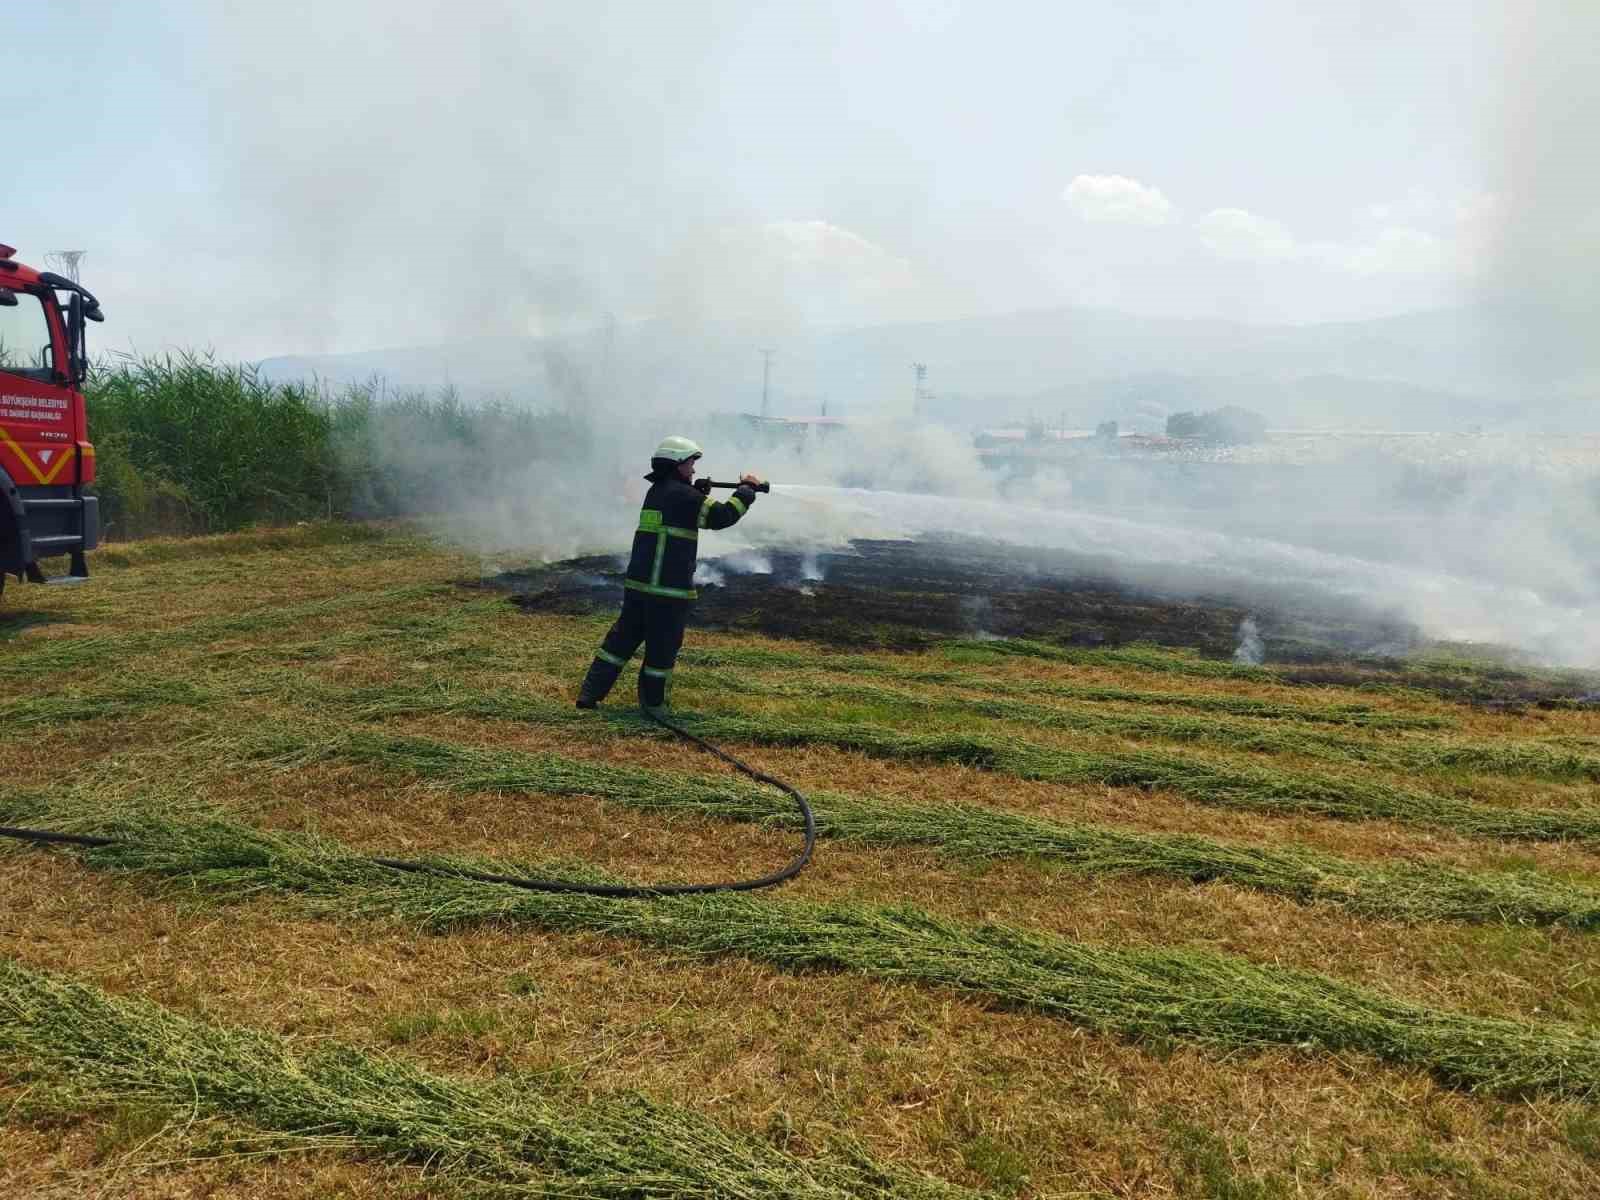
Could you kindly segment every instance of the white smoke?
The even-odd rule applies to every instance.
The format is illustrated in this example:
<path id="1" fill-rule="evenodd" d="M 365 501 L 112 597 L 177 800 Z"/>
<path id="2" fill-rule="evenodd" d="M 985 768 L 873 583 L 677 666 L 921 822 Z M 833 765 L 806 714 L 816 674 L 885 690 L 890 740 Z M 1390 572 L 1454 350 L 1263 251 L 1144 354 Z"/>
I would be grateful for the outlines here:
<path id="1" fill-rule="evenodd" d="M 1553 398 L 1571 401 L 1591 428 L 1600 379 L 1585 366 L 1600 311 L 1600 210 L 1594 199 L 1600 184 L 1600 170 L 1586 140 L 1600 112 L 1600 73 L 1594 66 L 1600 47 L 1600 6 L 1589 0 L 1542 0 L 1538 3 L 1504 5 L 1497 9 L 1502 60 L 1486 97 L 1484 151 L 1495 202 L 1485 218 L 1488 247 L 1481 292 L 1491 319 L 1483 352 L 1488 366 L 1523 382 L 1528 398 L 1548 408 Z"/>
<path id="2" fill-rule="evenodd" d="M 1247 615 L 1241 622 L 1238 633 L 1239 641 L 1232 660 L 1237 663 L 1247 665 L 1262 665 L 1265 655 L 1265 648 L 1254 615 Z"/>
<path id="3" fill-rule="evenodd" d="M 769 555 L 754 549 L 745 549 L 716 558 L 717 565 L 725 572 L 736 574 L 755 574 L 770 575 L 773 571 L 773 564 Z"/>
<path id="4" fill-rule="evenodd" d="M 1109 571 L 1147 578 L 1167 573 L 1176 580 L 1186 572 L 1207 572 L 1238 581 L 1304 589 L 1311 594 L 1402 615 L 1434 637 L 1456 641 L 1516 646 L 1551 661 L 1575 665 L 1600 665 L 1600 603 L 1592 586 L 1570 591 L 1559 586 L 1560 575 L 1546 575 L 1542 589 L 1517 579 L 1515 559 L 1499 576 L 1480 577 L 1351 553 L 1335 553 L 1269 537 L 1237 535 L 1166 521 L 1121 517 L 1083 509 L 1043 509 L 1012 500 L 1003 502 L 837 488 L 793 487 L 782 490 L 785 500 L 793 499 L 780 519 L 789 538 L 821 545 L 841 527 L 860 537 L 915 539 L 953 533 L 1014 546 L 1020 568 L 1031 549 L 1060 550 L 1091 557 Z M 1387 529 L 1367 537 L 1382 542 Z M 1390 540 L 1386 547 L 1392 555 L 1400 545 Z M 1426 525 L 1413 537 L 1428 537 Z"/>
<path id="5" fill-rule="evenodd" d="M 709 561 L 699 561 L 692 581 L 697 587 L 704 586 L 724 586 L 726 582 L 726 575 L 717 565 Z"/>
<path id="6" fill-rule="evenodd" d="M 774 548 L 800 550 L 809 582 L 823 552 L 860 537 L 919 537 L 943 530 L 1014 545 L 1020 571 L 1034 548 L 1074 550 L 1139 571 L 1197 565 L 1395 608 L 1436 636 L 1513 643 L 1565 662 L 1600 663 L 1600 584 L 1594 468 L 1557 479 L 1540 464 L 1517 470 L 1356 461 L 1263 500 L 1249 471 L 1099 471 L 1083 463 L 1002 483 L 973 454 L 971 432 L 915 420 L 909 360 L 894 391 L 875 377 L 856 389 L 878 419 L 798 442 L 735 451 L 741 432 L 711 425 L 711 408 L 758 407 L 764 347 L 778 346 L 779 407 L 817 400 L 814 330 L 959 311 L 972 282 L 929 279 L 953 239 L 926 238 L 919 254 L 895 242 L 896 187 L 884 171 L 857 188 L 846 169 L 789 213 L 745 195 L 718 86 L 750 50 L 744 7 L 728 4 L 623 7 L 371 0 L 318 7 L 313 32 L 275 7 L 227 5 L 204 41 L 230 218 L 278 279 L 318 279 L 322 286 L 293 293 L 237 289 L 214 277 L 206 298 L 270 352 L 425 342 L 458 347 L 446 375 L 464 379 L 495 346 L 511 365 L 517 403 L 567 414 L 591 433 L 583 446 L 553 456 L 548 444 L 498 445 L 496 470 L 486 474 L 481 449 L 380 428 L 374 457 L 436 486 L 421 507 L 444 534 L 471 547 L 548 559 L 617 549 L 633 532 L 650 446 L 668 432 L 698 437 L 718 478 L 751 468 L 776 484 L 738 527 L 701 543 L 726 555 L 702 568 L 707 583 L 771 566 Z M 1600 76 L 1592 63 L 1600 6 L 1588 0 L 1497 8 L 1503 69 L 1484 73 L 1486 190 L 1496 197 L 1472 218 L 1485 228 L 1483 370 L 1522 382 L 1506 397 L 1522 415 L 1560 398 L 1592 428 L 1599 385 L 1580 355 L 1600 317 L 1600 175 L 1583 139 L 1600 104 Z M 1124 178 L 1082 176 L 1065 202 L 1103 220 L 1095 234 L 1173 234 L 1178 213 L 1156 188 Z M 1241 280 L 1305 253 L 1290 231 L 1301 223 L 1225 208 L 1197 219 L 1214 248 L 1248 260 Z M 1063 385 L 1024 355 L 997 353 L 974 370 L 1019 393 Z M 1375 247 L 1424 262 L 1434 250 L 1414 237 Z M 1385 375 L 1376 352 L 1352 352 L 1349 374 Z M 1118 381 L 1076 380 L 1107 405 Z M 915 357 L 938 355 L 938 330 L 929 328 Z M 1075 360 L 1095 354 L 1093 332 L 1069 348 Z M 998 311 L 1024 304 L 986 284 Z M 448 85 L 418 89 L 444 63 Z M 985 420 L 987 394 L 965 410 Z"/>

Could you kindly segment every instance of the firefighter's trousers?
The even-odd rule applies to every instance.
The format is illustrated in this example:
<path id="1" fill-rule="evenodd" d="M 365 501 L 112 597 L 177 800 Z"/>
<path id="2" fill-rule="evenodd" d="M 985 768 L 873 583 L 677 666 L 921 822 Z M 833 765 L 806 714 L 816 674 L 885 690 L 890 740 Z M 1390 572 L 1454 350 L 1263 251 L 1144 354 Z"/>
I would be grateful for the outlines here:
<path id="1" fill-rule="evenodd" d="M 638 681 L 639 700 L 642 705 L 655 708 L 666 703 L 673 669 L 683 640 L 690 602 L 653 596 L 631 591 L 625 591 L 621 612 L 606 636 L 582 684 L 579 699 L 597 702 L 605 698 L 641 642 L 646 646 Z"/>

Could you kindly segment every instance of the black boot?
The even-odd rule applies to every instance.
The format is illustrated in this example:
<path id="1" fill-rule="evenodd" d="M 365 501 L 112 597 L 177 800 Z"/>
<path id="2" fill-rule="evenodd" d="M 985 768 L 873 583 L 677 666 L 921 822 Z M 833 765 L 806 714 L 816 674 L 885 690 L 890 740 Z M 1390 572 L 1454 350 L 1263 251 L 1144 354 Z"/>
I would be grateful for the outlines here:
<path id="1" fill-rule="evenodd" d="M 645 666 L 641 671 L 638 683 L 639 700 L 641 708 L 658 715 L 666 715 L 670 710 L 670 684 L 672 672 L 670 668 L 661 669 Z"/>
<path id="2" fill-rule="evenodd" d="M 620 674 L 621 667 L 597 657 L 593 661 L 581 685 L 576 701 L 576 707 L 580 709 L 593 709 L 607 696 Z"/>

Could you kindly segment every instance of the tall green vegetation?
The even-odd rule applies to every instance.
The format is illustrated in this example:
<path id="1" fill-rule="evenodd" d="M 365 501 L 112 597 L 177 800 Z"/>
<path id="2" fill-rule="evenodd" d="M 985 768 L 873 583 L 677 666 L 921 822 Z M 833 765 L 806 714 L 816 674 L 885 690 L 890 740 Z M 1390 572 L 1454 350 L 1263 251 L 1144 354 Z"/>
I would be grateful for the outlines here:
<path id="1" fill-rule="evenodd" d="M 112 359 L 98 365 L 86 387 L 90 432 L 98 453 L 98 487 L 108 534 L 113 537 L 234 530 L 255 523 L 338 517 L 383 518 L 432 511 L 449 504 L 465 486 L 481 492 L 498 475 L 525 468 L 533 459 L 567 460 L 582 450 L 585 429 L 570 418 L 506 401 L 472 406 L 453 393 L 391 393 L 379 380 L 328 393 L 306 383 L 267 381 L 252 364 L 225 364 L 194 353 Z"/>
<path id="2" fill-rule="evenodd" d="M 219 363 L 190 353 L 118 359 L 96 371 L 86 389 L 90 433 L 97 446 L 100 490 L 109 532 L 222 531 L 258 521 L 332 515 L 335 471 L 330 452 L 331 414 L 313 390 L 301 385 L 270 384 L 251 366 Z"/>

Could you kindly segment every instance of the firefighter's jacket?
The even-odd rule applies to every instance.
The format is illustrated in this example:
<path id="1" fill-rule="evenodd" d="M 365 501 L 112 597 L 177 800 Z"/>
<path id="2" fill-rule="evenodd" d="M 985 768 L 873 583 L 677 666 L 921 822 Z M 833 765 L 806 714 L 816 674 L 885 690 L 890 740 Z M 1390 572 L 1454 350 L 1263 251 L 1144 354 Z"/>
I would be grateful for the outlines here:
<path id="1" fill-rule="evenodd" d="M 698 596 L 693 584 L 697 555 L 697 538 L 703 529 L 724 529 L 735 524 L 755 501 L 756 492 L 746 484 L 736 488 L 728 501 L 719 502 L 674 475 L 654 483 L 644 499 L 624 587 L 644 594 L 689 601 Z"/>

